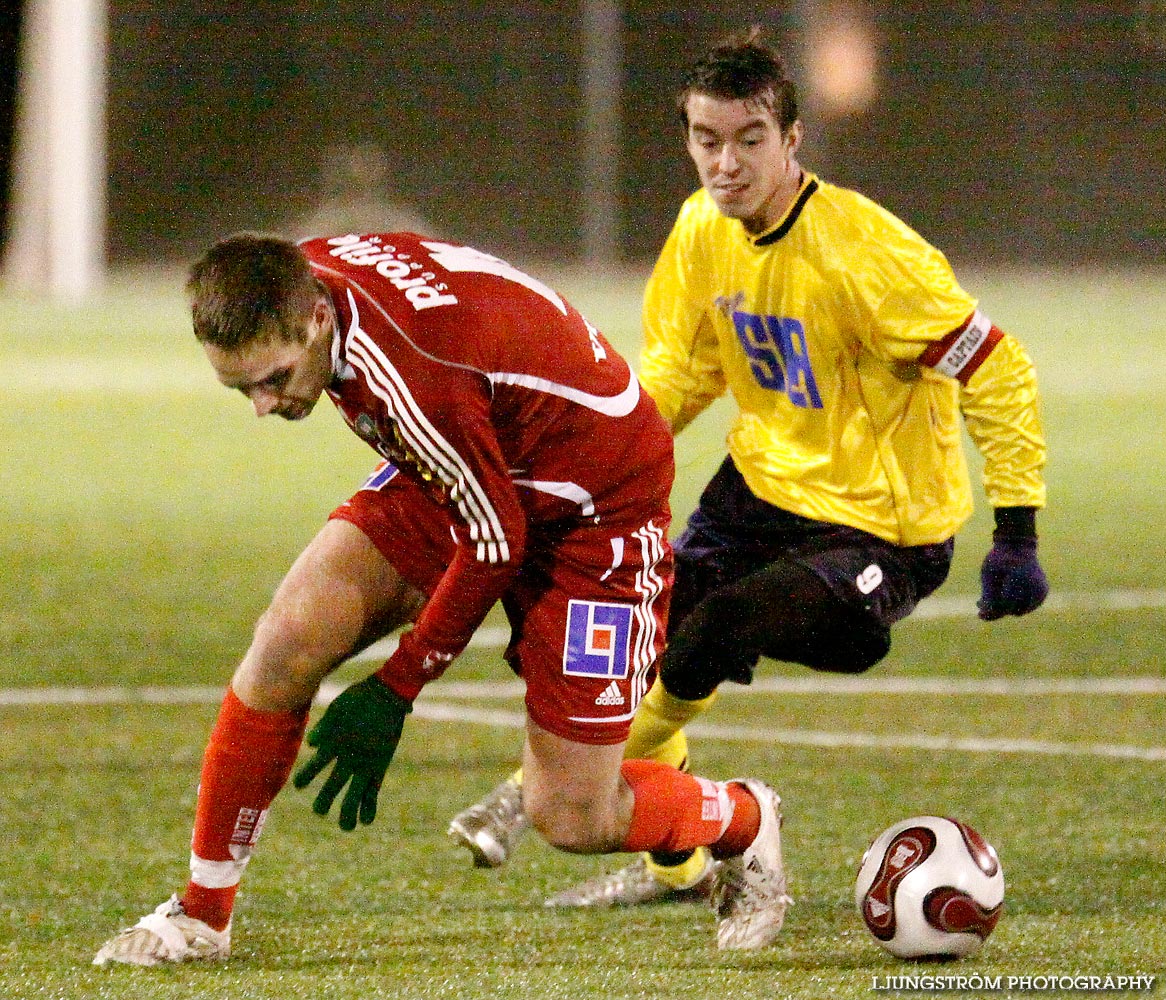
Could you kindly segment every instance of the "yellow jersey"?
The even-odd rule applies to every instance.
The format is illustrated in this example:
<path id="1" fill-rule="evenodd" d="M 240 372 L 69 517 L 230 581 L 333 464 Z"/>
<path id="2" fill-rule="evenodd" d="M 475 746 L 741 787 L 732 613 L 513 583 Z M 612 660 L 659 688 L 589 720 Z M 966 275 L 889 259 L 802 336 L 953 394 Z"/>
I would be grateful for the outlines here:
<path id="1" fill-rule="evenodd" d="M 971 514 L 973 503 L 961 432 L 960 415 L 985 459 L 984 487 L 993 507 L 1043 506 L 1045 448 L 1034 368 L 1020 344 L 993 325 L 958 283 L 946 258 L 899 219 L 864 196 L 806 174 L 795 202 L 776 225 L 762 234 L 750 235 L 739 220 L 724 216 L 703 188 L 685 201 L 645 291 L 641 380 L 676 433 L 728 388 L 740 409 L 728 435 L 728 451 L 752 492 L 778 507 L 814 519 L 849 525 L 899 545 L 929 544 L 948 539 Z"/>

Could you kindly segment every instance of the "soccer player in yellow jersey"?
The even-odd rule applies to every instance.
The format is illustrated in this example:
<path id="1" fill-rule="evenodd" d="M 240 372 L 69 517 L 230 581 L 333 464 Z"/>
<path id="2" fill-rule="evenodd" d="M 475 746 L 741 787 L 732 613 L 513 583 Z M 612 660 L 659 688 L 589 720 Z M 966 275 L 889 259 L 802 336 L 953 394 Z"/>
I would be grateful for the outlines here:
<path id="1" fill-rule="evenodd" d="M 703 185 L 683 205 L 646 288 L 640 378 L 676 434 L 727 389 L 740 410 L 728 435 L 728 456 L 709 484 L 676 547 L 677 566 L 668 643 L 656 684 L 638 711 L 628 746 L 637 756 L 684 760 L 683 725 L 709 706 L 722 680 L 748 684 L 760 655 L 845 674 L 865 671 L 888 654 L 892 627 L 945 580 L 955 533 L 972 511 L 972 493 L 961 443 L 961 418 L 985 460 L 983 486 L 995 513 L 993 543 L 982 566 L 981 619 L 1026 614 L 1041 605 L 1049 588 L 1037 558 L 1035 512 L 1046 502 L 1041 470 L 1046 457 L 1033 366 L 1018 341 L 998 328 L 959 285 L 945 257 L 899 219 L 857 192 L 837 187 L 803 169 L 797 157 L 804 130 L 783 60 L 754 33 L 715 47 L 691 68 L 678 98 L 688 149 Z M 551 905 L 618 905 L 682 895 L 707 885 L 712 862 L 701 851 L 693 856 L 647 859 L 551 897 Z M 451 833 L 468 846 L 492 843 L 480 806 L 497 806 L 506 786 L 455 819 Z"/>

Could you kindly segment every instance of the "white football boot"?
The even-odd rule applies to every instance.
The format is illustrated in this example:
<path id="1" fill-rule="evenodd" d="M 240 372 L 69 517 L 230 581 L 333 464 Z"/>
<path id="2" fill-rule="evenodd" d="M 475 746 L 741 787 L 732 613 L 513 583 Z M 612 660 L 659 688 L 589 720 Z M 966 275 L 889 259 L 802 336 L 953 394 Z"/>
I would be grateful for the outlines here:
<path id="1" fill-rule="evenodd" d="M 507 861 L 524 832 L 529 828 L 529 821 L 523 810 L 521 784 L 511 776 L 497 786 L 482 799 L 453 817 L 447 832 L 453 841 L 471 851 L 475 867 L 499 867 Z"/>
<path id="2" fill-rule="evenodd" d="M 761 818 L 759 830 L 754 840 L 741 856 L 724 859 L 718 868 L 712 894 L 712 906 L 718 920 L 717 945 L 719 949 L 750 950 L 766 947 L 775 940 L 782 927 L 786 910 L 792 901 L 787 893 L 787 882 L 783 864 L 780 834 L 781 823 L 780 798 L 773 789 L 757 779 L 736 779 L 734 783 L 741 784 L 753 794 L 760 806 Z"/>
<path id="3" fill-rule="evenodd" d="M 103 966 L 114 962 L 148 967 L 192 961 L 218 961 L 228 959 L 230 952 L 230 925 L 223 931 L 216 931 L 204 922 L 187 916 L 180 900 L 174 895 L 131 927 L 124 929 L 102 946 L 93 960 L 94 965 Z"/>
<path id="4" fill-rule="evenodd" d="M 545 900 L 545 905 L 549 907 L 599 908 L 635 906 L 654 903 L 704 901 L 709 900 L 719 864 L 703 851 L 705 862 L 695 881 L 683 887 L 667 883 L 655 875 L 644 854 L 628 865 L 613 872 L 598 876 L 556 893 Z"/>

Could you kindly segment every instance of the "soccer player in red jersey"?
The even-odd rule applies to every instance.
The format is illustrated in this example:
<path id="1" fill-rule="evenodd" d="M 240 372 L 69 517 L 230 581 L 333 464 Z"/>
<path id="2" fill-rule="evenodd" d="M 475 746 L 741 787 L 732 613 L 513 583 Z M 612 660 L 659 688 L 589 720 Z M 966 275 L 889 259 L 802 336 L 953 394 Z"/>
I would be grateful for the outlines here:
<path id="1" fill-rule="evenodd" d="M 272 801 L 289 777 L 306 727 L 309 706 L 325 676 L 352 652 L 410 618 L 413 624 L 383 667 L 333 700 L 306 740 L 317 752 L 295 774 L 301 788 L 329 769 L 312 807 L 323 816 L 342 792 L 338 824 L 348 831 L 375 818 L 379 789 L 414 698 L 455 659 L 499 599 L 514 630 L 505 658 L 526 683 L 523 812 L 550 844 L 571 852 L 684 851 L 706 846 L 724 861 L 717 899 L 720 947 L 759 947 L 779 931 L 786 906 L 777 794 L 754 778 L 715 783 L 652 760 L 622 760 L 631 718 L 651 683 L 662 646 L 672 578 L 668 498 L 674 471 L 669 429 L 622 356 L 554 290 L 496 257 L 456 244 L 405 233 L 313 239 L 302 243 L 244 234 L 217 243 L 193 266 L 189 282 L 194 329 L 220 381 L 249 398 L 257 414 L 303 420 L 326 393 L 355 433 L 389 461 L 350 502 L 337 510 L 283 581 L 226 693 L 204 757 L 187 888 L 102 947 L 94 961 L 146 965 L 228 957 L 234 895 Z"/>

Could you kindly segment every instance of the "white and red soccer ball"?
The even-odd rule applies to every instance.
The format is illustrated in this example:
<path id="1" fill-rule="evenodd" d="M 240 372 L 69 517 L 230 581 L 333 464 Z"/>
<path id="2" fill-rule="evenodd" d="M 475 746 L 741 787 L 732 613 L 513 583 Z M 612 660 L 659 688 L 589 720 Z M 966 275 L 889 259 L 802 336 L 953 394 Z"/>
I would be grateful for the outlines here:
<path id="1" fill-rule="evenodd" d="M 1004 877 L 996 852 L 973 828 L 957 820 L 932 816 L 918 816 L 896 823 L 877 836 L 863 857 L 855 888 L 855 903 L 866 925 L 879 944 L 896 957 L 912 959 L 965 957 L 977 951 L 996 925 L 1003 907 Z"/>

